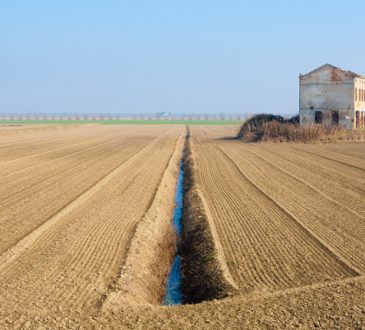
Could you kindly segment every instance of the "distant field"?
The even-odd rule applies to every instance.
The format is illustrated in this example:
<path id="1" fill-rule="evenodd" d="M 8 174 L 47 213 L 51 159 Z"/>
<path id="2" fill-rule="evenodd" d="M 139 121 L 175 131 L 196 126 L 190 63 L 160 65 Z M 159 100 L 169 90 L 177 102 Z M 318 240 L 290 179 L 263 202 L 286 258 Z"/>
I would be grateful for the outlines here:
<path id="1" fill-rule="evenodd" d="M 96 123 L 109 125 L 118 124 L 174 124 L 180 124 L 189 125 L 193 124 L 214 125 L 238 125 L 243 122 L 240 120 L 0 120 L 0 125 L 10 125 L 43 124 L 85 124 Z"/>

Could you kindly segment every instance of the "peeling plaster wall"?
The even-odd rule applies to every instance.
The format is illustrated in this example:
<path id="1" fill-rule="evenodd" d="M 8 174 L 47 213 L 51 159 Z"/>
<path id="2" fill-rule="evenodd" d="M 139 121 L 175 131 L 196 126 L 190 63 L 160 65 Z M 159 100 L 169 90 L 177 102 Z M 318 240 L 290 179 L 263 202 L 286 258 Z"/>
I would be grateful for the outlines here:
<path id="1" fill-rule="evenodd" d="M 332 111 L 339 111 L 339 125 L 344 126 L 349 129 L 353 128 L 354 124 L 354 77 L 352 73 L 329 66 L 300 77 L 300 120 L 301 126 L 309 126 L 315 122 L 315 111 L 322 111 L 322 123 L 326 125 L 331 124 L 332 116 Z"/>

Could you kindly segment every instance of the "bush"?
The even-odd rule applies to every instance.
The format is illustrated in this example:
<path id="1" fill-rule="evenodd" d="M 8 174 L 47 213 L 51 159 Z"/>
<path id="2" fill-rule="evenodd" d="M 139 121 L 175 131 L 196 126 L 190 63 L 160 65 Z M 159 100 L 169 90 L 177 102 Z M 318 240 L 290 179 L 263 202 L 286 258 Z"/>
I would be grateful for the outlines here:
<path id="1" fill-rule="evenodd" d="M 237 137 L 247 142 L 256 142 L 260 141 L 265 142 L 300 142 L 321 141 L 338 140 L 363 141 L 365 137 L 365 130 L 357 130 L 349 131 L 342 127 L 338 126 L 327 126 L 315 124 L 308 127 L 299 127 L 299 116 L 295 116 L 289 119 L 285 119 L 280 116 L 262 114 L 253 117 L 246 121 L 242 126 Z"/>
<path id="2" fill-rule="evenodd" d="M 261 136 L 261 131 L 263 127 L 266 123 L 274 122 L 281 123 L 299 123 L 299 115 L 293 117 L 287 120 L 283 117 L 279 115 L 267 114 L 258 114 L 245 121 L 240 130 L 238 134 L 238 138 L 242 139 L 255 141 L 260 140 Z"/>

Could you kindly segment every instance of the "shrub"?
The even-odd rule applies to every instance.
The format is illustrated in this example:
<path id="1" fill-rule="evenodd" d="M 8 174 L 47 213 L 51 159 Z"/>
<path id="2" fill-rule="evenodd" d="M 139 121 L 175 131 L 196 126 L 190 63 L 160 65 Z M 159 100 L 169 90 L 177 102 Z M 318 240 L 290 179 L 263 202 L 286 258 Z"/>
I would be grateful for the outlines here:
<path id="1" fill-rule="evenodd" d="M 294 123 L 299 123 L 299 115 L 291 118 L 287 120 L 283 117 L 279 115 L 267 114 L 258 114 L 245 121 L 240 130 L 238 134 L 238 138 L 253 141 L 260 140 L 261 136 L 261 132 L 263 125 L 270 122 L 285 123 L 289 122 Z"/>
<path id="2" fill-rule="evenodd" d="M 315 124 L 307 127 L 299 127 L 299 116 L 295 116 L 289 119 L 285 119 L 280 116 L 261 114 L 251 118 L 243 124 L 237 137 L 247 142 L 256 142 L 260 141 L 265 142 L 299 142 L 324 141 L 336 140 L 363 141 L 365 137 L 365 130 L 357 130 L 349 131 L 342 127 L 338 126 L 327 126 Z"/>

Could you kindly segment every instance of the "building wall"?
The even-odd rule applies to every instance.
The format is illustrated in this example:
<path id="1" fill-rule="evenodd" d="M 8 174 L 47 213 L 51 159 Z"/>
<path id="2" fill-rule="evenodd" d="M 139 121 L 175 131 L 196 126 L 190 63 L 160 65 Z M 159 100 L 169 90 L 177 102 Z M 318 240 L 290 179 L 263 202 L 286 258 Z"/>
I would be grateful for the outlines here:
<path id="1" fill-rule="evenodd" d="M 315 123 L 315 111 L 322 111 L 322 124 L 329 125 L 332 121 L 332 111 L 339 111 L 339 125 L 344 126 L 350 129 L 354 127 L 354 78 L 351 73 L 331 67 L 325 67 L 322 70 L 300 77 L 300 122 L 302 126 L 308 126 Z"/>
<path id="2" fill-rule="evenodd" d="M 364 128 L 365 126 L 365 79 L 360 78 L 356 78 L 355 81 L 354 100 L 355 98 L 355 123 L 354 123 L 356 128 Z"/>
<path id="3" fill-rule="evenodd" d="M 355 110 L 365 111 L 365 79 L 357 78 L 355 80 L 355 88 L 357 95 L 357 97 L 354 93 L 355 101 Z"/>

